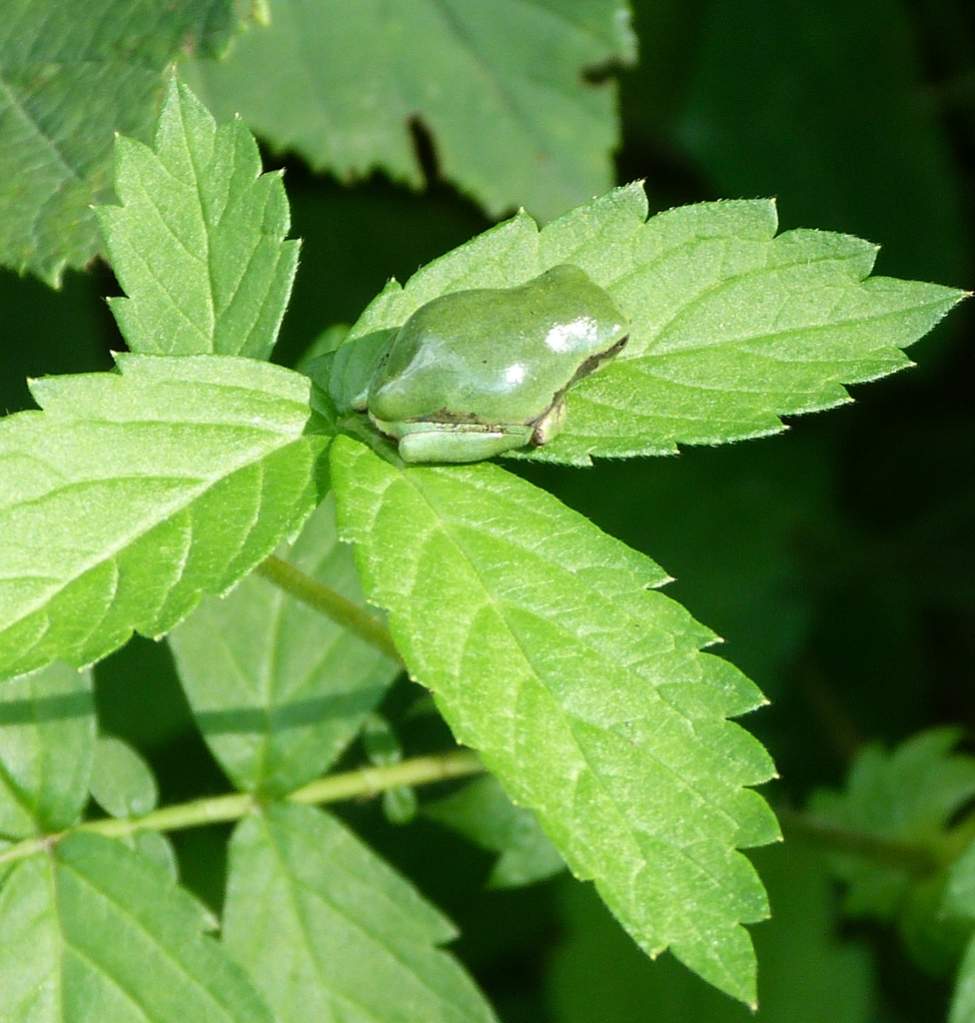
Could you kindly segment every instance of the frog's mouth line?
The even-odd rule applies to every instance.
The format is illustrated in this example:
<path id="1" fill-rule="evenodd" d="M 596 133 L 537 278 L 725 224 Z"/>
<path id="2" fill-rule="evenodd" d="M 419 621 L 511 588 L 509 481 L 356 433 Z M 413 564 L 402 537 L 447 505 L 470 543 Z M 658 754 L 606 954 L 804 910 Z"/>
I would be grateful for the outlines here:
<path id="1" fill-rule="evenodd" d="M 629 339 L 629 334 L 625 335 L 611 347 L 605 351 L 592 356 L 580 365 L 573 377 L 557 395 L 555 400 L 563 396 L 570 387 L 579 380 L 597 370 L 604 364 L 614 358 L 625 346 Z"/>

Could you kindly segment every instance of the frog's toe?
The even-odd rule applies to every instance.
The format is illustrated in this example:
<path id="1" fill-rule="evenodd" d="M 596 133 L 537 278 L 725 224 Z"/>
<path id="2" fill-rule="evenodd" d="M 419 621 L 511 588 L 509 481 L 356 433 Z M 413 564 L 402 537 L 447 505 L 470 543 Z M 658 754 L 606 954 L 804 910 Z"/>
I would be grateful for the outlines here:
<path id="1" fill-rule="evenodd" d="M 538 446 L 547 443 L 556 437 L 562 430 L 565 420 L 565 400 L 560 399 L 541 417 L 536 421 L 531 438 L 533 445 Z"/>

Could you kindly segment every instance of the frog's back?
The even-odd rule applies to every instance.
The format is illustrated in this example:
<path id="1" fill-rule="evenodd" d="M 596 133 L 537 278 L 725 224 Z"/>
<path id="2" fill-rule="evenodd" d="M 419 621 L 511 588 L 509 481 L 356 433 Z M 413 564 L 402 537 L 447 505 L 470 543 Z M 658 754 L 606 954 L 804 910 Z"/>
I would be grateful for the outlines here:
<path id="1" fill-rule="evenodd" d="M 468 290 L 443 296 L 418 309 L 397 332 L 386 359 L 377 372 L 369 392 L 369 410 L 380 419 L 388 421 L 421 420 L 455 422 L 527 423 L 540 416 L 576 377 L 588 371 L 625 336 L 624 320 L 609 295 L 577 267 L 562 265 L 517 288 Z"/>

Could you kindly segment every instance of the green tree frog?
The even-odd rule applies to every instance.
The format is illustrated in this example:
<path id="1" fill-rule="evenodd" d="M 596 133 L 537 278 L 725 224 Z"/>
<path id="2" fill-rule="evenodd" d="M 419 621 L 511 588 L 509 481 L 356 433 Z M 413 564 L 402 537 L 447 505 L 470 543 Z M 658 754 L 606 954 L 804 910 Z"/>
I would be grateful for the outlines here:
<path id="1" fill-rule="evenodd" d="M 568 388 L 618 353 L 627 341 L 628 324 L 610 296 L 576 266 L 559 264 L 522 285 L 510 288 L 465 290 L 444 295 L 418 308 L 396 332 L 380 332 L 338 349 L 329 388 L 338 407 L 367 413 L 377 430 L 397 441 L 400 458 L 409 463 L 478 461 L 520 446 L 546 444 L 561 431 L 565 414 L 565 395 Z"/>

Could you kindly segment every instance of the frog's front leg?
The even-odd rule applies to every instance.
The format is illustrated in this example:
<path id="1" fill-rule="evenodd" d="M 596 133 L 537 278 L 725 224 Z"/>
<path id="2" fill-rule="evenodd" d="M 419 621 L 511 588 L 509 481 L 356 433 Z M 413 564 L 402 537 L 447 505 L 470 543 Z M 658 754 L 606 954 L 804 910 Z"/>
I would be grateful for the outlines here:
<path id="1" fill-rule="evenodd" d="M 534 423 L 531 436 L 531 443 L 536 446 L 544 445 L 556 437 L 562 431 L 565 421 L 566 413 L 564 397 L 559 396 L 548 410 Z"/>
<path id="2" fill-rule="evenodd" d="M 398 453 L 406 463 L 464 463 L 478 461 L 530 443 L 532 435 L 532 426 L 522 424 L 493 426 L 487 429 L 483 424 L 430 422 L 411 424 L 394 429 L 391 424 L 374 421 L 381 431 L 398 438 Z"/>

